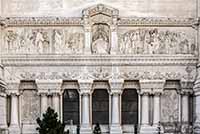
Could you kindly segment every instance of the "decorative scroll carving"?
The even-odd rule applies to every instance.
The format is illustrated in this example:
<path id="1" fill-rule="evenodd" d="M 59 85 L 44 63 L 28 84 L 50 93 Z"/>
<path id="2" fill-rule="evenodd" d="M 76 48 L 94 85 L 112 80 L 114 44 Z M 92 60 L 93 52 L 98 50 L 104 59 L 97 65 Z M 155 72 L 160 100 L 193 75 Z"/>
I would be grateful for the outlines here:
<path id="1" fill-rule="evenodd" d="M 110 45 L 109 41 L 110 43 L 109 35 L 110 31 L 109 33 L 110 29 L 109 31 L 109 26 L 104 24 L 97 24 L 95 25 L 94 25 L 92 30 L 93 34 L 92 39 L 92 53 L 97 54 L 109 54 L 110 52 L 110 46 L 109 43 Z"/>
<path id="2" fill-rule="evenodd" d="M 119 35 L 119 49 L 120 53 L 125 54 L 194 54 L 196 53 L 196 49 L 195 40 L 187 36 L 187 34 L 183 32 L 175 32 L 167 30 L 160 30 L 156 28 L 154 29 L 136 29 L 128 31 L 121 35 Z"/>
<path id="3" fill-rule="evenodd" d="M 30 123 L 35 123 L 37 118 L 40 116 L 40 111 L 39 106 L 40 108 L 40 99 L 35 90 L 24 90 L 23 94 L 22 95 L 22 121 L 23 123 L 27 123 L 32 124 Z"/>
<path id="4" fill-rule="evenodd" d="M 105 80 L 115 78 L 115 76 L 112 76 L 117 74 L 113 73 L 108 69 L 102 70 L 104 69 L 95 68 L 97 69 L 88 70 L 87 72 L 83 71 L 71 70 L 63 72 L 36 72 L 38 73 L 30 72 L 21 72 L 19 75 L 20 78 L 24 80 L 45 79 L 43 80 L 50 79 L 48 80 L 63 79 L 68 80 L 87 79 L 94 79 L 100 80 L 98 79 Z M 144 79 L 149 80 L 164 80 L 162 79 L 171 80 L 183 79 L 190 80 L 194 80 L 195 76 L 188 78 L 188 74 L 183 74 L 179 72 L 140 72 L 126 71 L 122 71 L 124 72 L 119 72 L 117 79 L 134 80 Z"/>
<path id="5" fill-rule="evenodd" d="M 164 122 L 172 122 L 170 123 L 177 122 L 178 120 L 178 116 L 179 110 L 178 106 L 179 102 L 179 98 L 177 93 L 176 90 L 172 89 L 168 89 L 170 90 L 164 90 L 164 92 L 161 98 L 161 121 Z"/>

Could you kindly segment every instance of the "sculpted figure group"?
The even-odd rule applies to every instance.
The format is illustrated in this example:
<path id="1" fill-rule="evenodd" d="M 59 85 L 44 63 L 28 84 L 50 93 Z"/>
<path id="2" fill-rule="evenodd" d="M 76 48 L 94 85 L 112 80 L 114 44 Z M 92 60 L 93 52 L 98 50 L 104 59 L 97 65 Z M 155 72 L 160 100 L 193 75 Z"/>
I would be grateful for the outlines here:
<path id="1" fill-rule="evenodd" d="M 135 29 L 137 30 L 132 30 L 120 35 L 119 40 L 119 47 L 120 53 L 127 54 L 195 54 L 195 42 L 187 38 L 186 34 L 183 32 L 174 32 L 166 30 L 167 31 L 160 31 L 157 29 Z"/>
<path id="2" fill-rule="evenodd" d="M 39 54 L 54 53 L 79 54 L 83 53 L 84 47 L 84 32 L 79 29 L 70 28 L 64 29 L 24 29 L 17 30 L 9 30 L 6 32 L 4 37 L 5 41 L 5 48 L 7 53 L 28 53 Z M 182 32 L 177 32 L 166 30 L 159 30 L 155 28 L 153 29 L 139 29 L 131 30 L 122 34 L 119 33 L 119 53 L 122 54 L 183 54 L 196 54 L 196 47 L 194 39 L 191 39 L 186 33 Z M 93 54 L 110 54 L 111 43 L 110 42 L 110 33 L 109 26 L 101 24 L 94 26 L 92 32 L 92 39 L 91 50 Z"/>

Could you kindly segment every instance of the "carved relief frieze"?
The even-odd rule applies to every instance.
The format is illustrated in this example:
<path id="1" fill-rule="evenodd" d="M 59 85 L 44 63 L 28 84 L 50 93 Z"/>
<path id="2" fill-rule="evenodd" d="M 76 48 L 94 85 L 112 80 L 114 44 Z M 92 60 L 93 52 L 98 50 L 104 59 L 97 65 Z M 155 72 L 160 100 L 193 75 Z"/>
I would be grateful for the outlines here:
<path id="1" fill-rule="evenodd" d="M 71 27 L 63 29 L 59 28 L 41 28 L 37 27 L 39 28 L 9 28 L 5 30 L 4 39 L 5 47 L 2 49 L 4 49 L 3 53 L 14 54 L 39 54 L 60 53 L 67 53 L 72 54 L 77 53 L 81 53 L 83 52 L 84 42 L 84 36 L 82 28 L 76 27 Z"/>
<path id="2" fill-rule="evenodd" d="M 33 80 L 37 79 L 42 80 L 54 80 L 58 79 L 69 80 L 79 80 L 77 79 L 83 80 L 87 79 L 88 80 L 104 80 L 115 79 L 134 80 L 138 80 L 142 79 L 149 80 L 179 80 L 194 81 L 195 77 L 195 72 L 188 77 L 188 74 L 184 72 L 171 71 L 171 72 L 150 71 L 146 71 L 128 70 L 130 69 L 124 70 L 120 70 L 117 72 L 112 72 L 114 71 L 110 68 L 105 68 L 98 67 L 94 68 L 84 69 L 79 70 L 75 69 L 65 69 L 65 71 L 56 72 L 51 71 L 49 72 L 43 71 L 45 72 L 25 71 L 20 71 L 19 69 L 17 73 L 12 75 L 13 76 L 14 75 L 18 76 L 16 77 L 22 80 Z M 9 80 L 10 76 L 8 74 L 6 79 Z"/>
<path id="3" fill-rule="evenodd" d="M 137 29 L 134 29 L 125 31 L 124 33 L 120 32 L 118 33 L 119 35 L 119 50 L 121 54 L 167 54 L 171 55 L 176 54 L 193 54 L 193 55 L 197 54 L 197 49 L 195 42 L 195 37 L 188 33 L 189 32 L 179 31 L 172 31 L 167 29 L 157 28 L 141 28 Z"/>

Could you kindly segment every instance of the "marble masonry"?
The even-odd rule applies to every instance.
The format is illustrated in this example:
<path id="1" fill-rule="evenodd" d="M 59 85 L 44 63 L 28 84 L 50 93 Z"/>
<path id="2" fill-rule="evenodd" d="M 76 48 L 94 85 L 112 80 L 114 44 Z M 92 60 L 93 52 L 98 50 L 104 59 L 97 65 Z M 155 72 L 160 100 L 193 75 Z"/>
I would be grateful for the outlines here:
<path id="1" fill-rule="evenodd" d="M 103 134 L 109 133 L 112 134 L 173 134 L 177 133 L 186 134 L 200 134 L 200 0 L 86 0 L 34 0 L 30 1 L 24 0 L 0 0 L 0 133 L 15 134 L 37 134 L 36 127 L 37 127 L 36 118 L 41 117 L 48 107 L 52 107 L 58 114 L 58 118 L 65 124 L 65 130 L 69 129 L 71 133 L 75 133 L 79 125 L 81 134 L 91 134 L 96 123 L 99 123 Z"/>

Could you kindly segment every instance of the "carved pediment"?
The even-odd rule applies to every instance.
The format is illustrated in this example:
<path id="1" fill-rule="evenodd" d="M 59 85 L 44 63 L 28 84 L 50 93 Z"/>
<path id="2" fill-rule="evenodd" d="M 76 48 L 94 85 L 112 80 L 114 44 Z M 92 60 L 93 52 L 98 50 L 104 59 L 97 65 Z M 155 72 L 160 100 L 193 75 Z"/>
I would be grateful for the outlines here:
<path id="1" fill-rule="evenodd" d="M 105 23 L 109 25 L 116 24 L 116 23 L 118 16 L 119 12 L 118 10 L 102 4 L 97 4 L 99 5 L 96 5 L 92 7 L 90 7 L 84 10 L 83 11 L 84 24 L 88 25 L 92 25 L 98 23 Z"/>
<path id="2" fill-rule="evenodd" d="M 118 16 L 119 12 L 118 10 L 108 6 L 101 4 L 99 4 L 88 8 L 84 10 L 83 11 L 83 16 L 92 17 L 99 14 L 103 14 L 110 17 Z"/>

